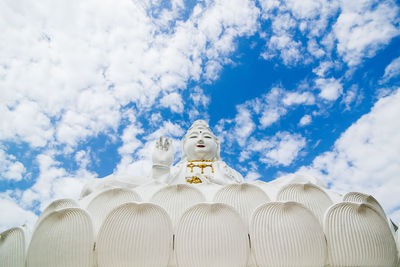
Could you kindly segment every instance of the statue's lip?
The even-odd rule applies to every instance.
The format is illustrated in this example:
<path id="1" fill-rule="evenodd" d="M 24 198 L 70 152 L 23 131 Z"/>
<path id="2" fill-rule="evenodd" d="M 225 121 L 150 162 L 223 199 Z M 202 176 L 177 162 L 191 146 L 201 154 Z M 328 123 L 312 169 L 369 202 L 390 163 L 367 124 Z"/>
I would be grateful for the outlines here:
<path id="1" fill-rule="evenodd" d="M 199 145 L 196 146 L 198 147 L 205 147 L 205 145 L 203 145 L 199 144 Z"/>

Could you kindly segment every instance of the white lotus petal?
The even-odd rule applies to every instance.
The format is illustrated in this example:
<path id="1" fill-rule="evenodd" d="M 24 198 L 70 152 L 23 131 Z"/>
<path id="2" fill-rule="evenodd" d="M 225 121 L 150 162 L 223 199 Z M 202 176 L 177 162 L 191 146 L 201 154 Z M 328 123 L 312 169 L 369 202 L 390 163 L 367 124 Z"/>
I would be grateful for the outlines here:
<path id="1" fill-rule="evenodd" d="M 385 213 L 383 209 L 379 203 L 373 196 L 357 192 L 348 192 L 343 198 L 343 202 L 347 202 L 364 203 L 369 204 L 375 208 L 382 216 L 386 221 L 386 217 L 387 218 Z"/>
<path id="2" fill-rule="evenodd" d="M 189 266 L 192 267 L 202 266 L 213 267 L 241 267 L 246 266 L 249 253 L 249 241 L 247 231 L 244 223 L 239 214 L 231 207 L 225 204 L 219 203 L 200 203 L 187 210 L 182 216 L 176 228 L 175 243 L 175 250 L 178 266 L 183 267 Z"/>
<path id="3" fill-rule="evenodd" d="M 312 211 L 322 225 L 323 217 L 325 212 L 333 203 L 332 201 L 326 192 L 316 185 L 309 183 L 303 184 L 289 184 L 281 188 L 277 196 L 277 201 L 293 201 L 298 202 L 304 205 Z"/>
<path id="4" fill-rule="evenodd" d="M 171 221 L 166 211 L 156 205 L 148 203 L 136 204 L 138 203 L 126 203 L 112 210 L 105 220 L 99 231 L 97 243 L 98 267 L 112 267 L 145 266 L 147 267 L 158 266 L 167 266 L 169 257 L 172 250 L 173 234 Z"/>
<path id="5" fill-rule="evenodd" d="M 116 188 L 112 189 L 109 189 L 105 191 L 99 193 L 88 203 L 87 209 L 92 217 L 95 231 L 96 233 L 110 211 L 111 212 L 115 208 L 120 205 L 124 203 L 136 201 L 140 201 L 141 199 L 139 195 L 135 192 L 129 189 L 121 188 Z"/>
<path id="6" fill-rule="evenodd" d="M 156 181 L 152 181 L 152 182 L 141 185 L 135 188 L 135 190 L 141 197 L 143 201 L 149 201 L 154 194 L 162 188 L 167 186 L 167 184 L 162 182 Z"/>
<path id="7" fill-rule="evenodd" d="M 300 203 L 292 202 L 272 202 L 263 205 L 256 209 L 252 217 L 250 225 L 250 234 L 252 249 L 258 266 L 324 266 L 327 254 L 325 237 L 322 228 L 314 214 L 307 208 Z"/>
<path id="8" fill-rule="evenodd" d="M 329 261 L 331 265 L 336 266 L 396 266 L 397 260 L 397 252 L 394 238 L 386 221 L 371 205 L 367 204 L 348 202 L 344 202 L 333 205 L 326 213 L 324 221 L 324 230 L 327 238 Z"/>
<path id="9" fill-rule="evenodd" d="M 208 183 L 201 183 L 193 185 L 202 192 L 206 198 L 206 201 L 212 201 L 215 195 L 223 186 L 219 185 L 220 184 Z"/>
<path id="10" fill-rule="evenodd" d="M 193 186 L 184 184 L 178 184 L 176 185 L 171 185 L 162 188 L 157 192 L 153 196 L 150 201 L 160 206 L 165 209 L 170 216 L 174 227 L 178 221 L 183 213 L 190 207 L 197 203 L 205 201 L 205 196 L 201 192 L 201 191 Z"/>
<path id="11" fill-rule="evenodd" d="M 396 238 L 397 244 L 398 254 L 400 258 L 400 256 L 400 230 L 398 229 L 396 233 Z M 399 258 L 399 263 L 400 261 L 400 260 Z"/>
<path id="12" fill-rule="evenodd" d="M 214 198 L 214 202 L 219 202 L 227 204 L 233 207 L 238 211 L 246 225 L 248 227 L 249 220 L 254 211 L 257 207 L 271 201 L 267 195 L 263 190 L 258 187 L 254 185 L 244 183 L 242 184 L 233 184 L 227 185 L 217 192 Z"/>
<path id="13" fill-rule="evenodd" d="M 56 210 L 59 210 L 65 208 L 79 207 L 79 206 L 78 202 L 72 199 L 61 199 L 53 201 L 50 205 L 48 205 L 45 209 L 40 215 L 37 222 L 36 221 L 35 229 L 45 217 L 52 212 Z"/>
<path id="14" fill-rule="evenodd" d="M 260 188 L 267 194 L 271 201 L 272 201 L 276 200 L 276 196 L 278 192 L 280 187 L 272 184 L 269 181 L 268 183 L 260 180 L 257 180 L 250 183 L 251 184 L 258 186 Z"/>
<path id="15" fill-rule="evenodd" d="M 37 227 L 32 236 L 32 239 L 27 252 L 27 267 L 92 267 L 94 263 L 93 259 L 94 235 L 92 222 L 89 214 L 85 211 L 79 208 L 67 208 L 54 211 L 46 216 Z"/>
<path id="16" fill-rule="evenodd" d="M 334 204 L 339 203 L 343 201 L 342 198 L 343 200 L 343 195 L 340 194 L 336 192 L 329 190 L 330 189 L 320 188 L 326 192 Z"/>
<path id="17" fill-rule="evenodd" d="M 22 227 L 16 227 L 5 231 L 0 234 L 0 267 L 24 267 L 25 265 L 26 247 L 27 241 L 28 243 L 26 230 Z"/>

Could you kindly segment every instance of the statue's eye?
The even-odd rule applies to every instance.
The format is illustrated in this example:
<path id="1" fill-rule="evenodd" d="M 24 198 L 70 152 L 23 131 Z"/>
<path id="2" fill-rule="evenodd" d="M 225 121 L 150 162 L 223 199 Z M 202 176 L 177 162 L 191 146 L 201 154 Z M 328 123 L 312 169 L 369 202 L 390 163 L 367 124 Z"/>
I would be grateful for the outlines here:
<path id="1" fill-rule="evenodd" d="M 204 136 L 204 138 L 212 139 L 211 138 L 211 136 Z"/>
<path id="2" fill-rule="evenodd" d="M 191 136 L 189 137 L 191 138 L 197 138 L 197 135 L 193 135 Z"/>

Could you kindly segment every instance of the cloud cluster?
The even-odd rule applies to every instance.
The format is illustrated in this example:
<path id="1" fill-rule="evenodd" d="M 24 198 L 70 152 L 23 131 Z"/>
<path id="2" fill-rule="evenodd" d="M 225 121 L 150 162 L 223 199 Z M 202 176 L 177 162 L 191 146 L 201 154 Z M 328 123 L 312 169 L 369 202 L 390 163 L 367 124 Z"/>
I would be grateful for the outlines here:
<path id="1" fill-rule="evenodd" d="M 26 171 L 26 169 L 22 163 L 17 160 L 15 156 L 8 154 L 3 150 L 0 147 L 0 180 L 4 179 L 9 180 L 21 181 L 23 175 Z"/>
<path id="2" fill-rule="evenodd" d="M 267 132 L 298 107 L 320 107 L 336 101 L 341 98 L 347 109 L 361 97 L 357 85 L 346 89 L 345 78 L 333 74 L 344 63 L 354 69 L 367 57 L 371 57 L 394 37 L 399 35 L 398 7 L 393 0 L 377 1 L 283 0 L 222 0 L 189 2 L 181 1 L 114 1 L 50 1 L 7 0 L 0 3 L 0 28 L 3 40 L 0 45 L 0 142 L 26 145 L 37 175 L 20 161 L 8 147 L 0 145 L 0 180 L 5 181 L 23 181 L 25 177 L 35 176 L 27 188 L 0 192 L 0 208 L 2 212 L 16 211 L 0 227 L 3 228 L 34 221 L 36 213 L 56 198 L 77 198 L 83 184 L 93 179 L 98 175 L 89 169 L 97 159 L 87 142 L 100 136 L 119 147 L 115 149 L 120 158 L 113 171 L 117 174 L 147 175 L 151 167 L 151 150 L 156 138 L 162 135 L 171 137 L 176 153 L 179 158 L 179 140 L 189 122 L 201 117 L 209 119 L 207 108 L 212 99 L 201 86 L 217 81 L 224 66 L 232 64 L 231 56 L 237 48 L 237 38 L 259 35 L 265 45 L 259 55 L 266 60 L 279 60 L 288 67 L 319 61 L 307 85 L 288 90 L 277 85 L 256 98 L 236 105 L 236 113 L 228 118 L 220 118 L 215 128 L 219 138 L 235 151 L 241 151 L 240 161 L 248 163 L 246 179 L 252 180 L 262 176 L 250 158 L 257 156 L 265 166 L 290 166 L 307 145 L 305 137 L 292 131 Z M 381 100 L 370 114 L 351 128 L 338 141 L 334 150 L 318 157 L 309 169 L 319 174 L 325 167 L 331 175 L 330 182 L 349 170 L 361 177 L 362 162 L 368 160 L 350 153 L 370 147 L 372 141 L 381 145 L 376 128 L 369 129 L 370 141 L 352 144 L 345 137 L 368 124 L 385 129 L 391 134 L 395 132 L 376 120 L 385 121 L 383 113 L 396 110 L 378 112 L 397 98 L 397 94 Z M 386 82 L 399 75 L 399 60 L 395 59 L 385 70 L 382 82 Z M 305 129 L 312 124 L 317 113 L 296 118 L 295 124 Z M 162 119 L 166 114 L 180 118 L 177 122 Z M 382 146 L 383 153 L 391 154 L 388 146 Z M 370 152 L 379 155 L 378 146 L 374 147 Z M 340 185 L 341 181 L 338 177 L 337 190 L 344 189 Z"/>
<path id="3" fill-rule="evenodd" d="M 316 59 L 331 60 L 332 56 L 337 53 L 348 66 L 353 67 L 361 63 L 364 58 L 374 56 L 378 49 L 385 45 L 394 37 L 399 35 L 400 31 L 398 18 L 399 8 L 394 1 L 387 0 L 383 1 L 336 1 L 322 0 L 314 1 L 276 0 L 261 0 L 262 17 L 271 23 L 272 32 L 265 32 L 266 45 L 263 56 L 267 59 L 273 57 L 280 57 L 285 65 L 306 64 Z"/>
<path id="4" fill-rule="evenodd" d="M 50 143 L 65 144 L 72 147 L 89 137 L 109 131 L 116 131 L 121 121 L 121 112 L 128 103 L 135 102 L 140 107 L 151 107 L 158 97 L 165 92 L 160 101 L 160 105 L 178 113 L 183 112 L 183 100 L 176 90 L 185 88 L 188 81 L 203 78 L 213 80 L 217 78 L 222 65 L 227 63 L 227 56 L 233 51 L 235 38 L 256 31 L 258 10 L 252 1 L 222 1 L 197 3 L 186 20 L 181 14 L 185 4 L 177 2 L 169 8 L 160 6 L 156 13 L 151 6 L 135 1 L 124 1 L 116 3 L 112 1 L 87 1 L 78 5 L 65 1 L 56 6 L 50 0 L 45 5 L 21 1 L 17 3 L 3 3 L 1 22 L 4 41 L 0 46 L 2 74 L 0 81 L 1 92 L 3 96 L 0 105 L 1 123 L 0 138 L 17 142 L 22 141 L 33 147 L 43 147 Z M 113 16 L 108 12 L 112 6 Z"/>
<path id="5" fill-rule="evenodd" d="M 399 57 L 395 59 L 385 68 L 385 69 L 383 77 L 381 82 L 386 82 L 393 78 L 400 76 L 400 57 Z"/>
<path id="6" fill-rule="evenodd" d="M 308 167 L 303 167 L 298 171 L 311 174 L 320 178 L 328 184 L 335 191 L 345 193 L 351 190 L 371 194 L 375 197 L 382 203 L 389 215 L 393 216 L 396 221 L 400 221 L 400 208 L 398 200 L 398 192 L 400 192 L 400 182 L 398 178 L 400 171 L 400 159 L 397 152 L 400 151 L 400 140 L 397 135 L 400 131 L 400 123 L 398 119 L 398 114 L 400 114 L 400 90 L 397 90 L 394 94 L 380 99 L 374 106 L 370 112 L 362 117 L 344 132 L 341 136 L 335 143 L 333 150 L 325 153 L 315 158 L 312 165 Z"/>

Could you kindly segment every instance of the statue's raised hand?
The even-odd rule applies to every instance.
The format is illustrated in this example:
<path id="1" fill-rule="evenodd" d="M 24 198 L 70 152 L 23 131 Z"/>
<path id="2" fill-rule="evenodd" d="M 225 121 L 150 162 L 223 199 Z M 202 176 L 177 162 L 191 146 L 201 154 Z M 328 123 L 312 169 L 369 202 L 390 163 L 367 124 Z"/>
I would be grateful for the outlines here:
<path id="1" fill-rule="evenodd" d="M 170 167 L 172 164 L 174 160 L 174 150 L 171 141 L 167 138 L 160 137 L 156 142 L 156 143 L 152 157 L 153 162 L 153 166 L 161 166 Z"/>

